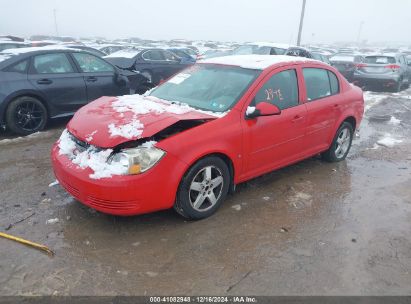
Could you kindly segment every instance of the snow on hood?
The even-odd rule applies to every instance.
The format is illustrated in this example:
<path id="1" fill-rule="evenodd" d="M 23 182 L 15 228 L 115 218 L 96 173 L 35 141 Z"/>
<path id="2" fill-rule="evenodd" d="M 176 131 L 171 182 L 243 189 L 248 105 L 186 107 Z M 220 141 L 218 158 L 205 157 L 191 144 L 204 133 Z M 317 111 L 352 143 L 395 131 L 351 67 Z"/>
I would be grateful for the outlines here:
<path id="1" fill-rule="evenodd" d="M 112 148 L 124 142 L 150 137 L 162 130 L 181 120 L 208 119 L 215 119 L 223 116 L 227 113 L 217 113 L 198 110 L 191 107 L 186 104 L 162 100 L 152 96 L 130 95 L 118 97 L 103 97 L 96 100 L 81 108 L 74 116 L 67 126 L 68 130 L 77 138 L 81 140 L 102 148 Z"/>

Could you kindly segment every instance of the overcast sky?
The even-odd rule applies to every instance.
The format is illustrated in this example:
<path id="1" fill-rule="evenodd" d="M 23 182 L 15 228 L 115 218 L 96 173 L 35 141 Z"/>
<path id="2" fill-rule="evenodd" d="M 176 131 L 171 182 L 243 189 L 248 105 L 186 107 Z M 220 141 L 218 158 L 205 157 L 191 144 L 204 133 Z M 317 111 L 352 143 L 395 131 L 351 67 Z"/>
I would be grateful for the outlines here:
<path id="1" fill-rule="evenodd" d="M 151 39 L 165 39 L 180 38 L 204 40 L 237 41 L 270 41 L 292 43 L 296 41 L 302 0 L 121 0 L 20 0 L 16 1 L 0 0 L 0 34 L 10 34 L 28 37 L 34 34 L 56 34 L 52 9 L 56 9 L 58 35 L 79 37 L 90 36 L 100 36 L 111 38 L 137 37 Z M 357 41 L 360 25 L 363 21 L 361 38 L 372 42 L 401 41 L 411 44 L 411 0 L 307 0 L 302 43 L 325 43 L 339 41 Z"/>

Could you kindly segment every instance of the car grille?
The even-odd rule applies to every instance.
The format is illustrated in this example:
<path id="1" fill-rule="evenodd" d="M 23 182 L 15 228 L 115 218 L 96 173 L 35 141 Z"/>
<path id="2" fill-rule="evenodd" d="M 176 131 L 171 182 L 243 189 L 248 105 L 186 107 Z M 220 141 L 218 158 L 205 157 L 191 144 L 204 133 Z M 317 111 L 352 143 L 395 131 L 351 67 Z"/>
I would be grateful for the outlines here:
<path id="1" fill-rule="evenodd" d="M 76 146 L 76 150 L 80 153 L 88 149 L 91 145 L 88 143 L 80 140 L 73 135 L 74 134 L 68 133 L 70 134 L 70 138 L 72 139 Z"/>
<path id="2" fill-rule="evenodd" d="M 111 201 L 98 198 L 92 196 L 88 196 L 86 202 L 86 204 L 97 209 L 102 209 L 100 208 L 116 211 L 124 211 L 124 212 L 138 209 L 139 205 L 139 201 Z"/>

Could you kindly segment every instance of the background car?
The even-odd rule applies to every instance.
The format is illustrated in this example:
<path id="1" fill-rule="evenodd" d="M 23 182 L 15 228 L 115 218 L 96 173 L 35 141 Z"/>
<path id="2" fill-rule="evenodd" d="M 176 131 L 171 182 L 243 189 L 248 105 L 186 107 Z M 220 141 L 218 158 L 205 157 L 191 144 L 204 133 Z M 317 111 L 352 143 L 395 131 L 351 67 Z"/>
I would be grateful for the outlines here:
<path id="1" fill-rule="evenodd" d="M 357 65 L 364 62 L 364 57 L 361 55 L 350 54 L 346 54 L 342 53 L 344 54 L 337 54 L 329 59 L 331 63 L 347 80 L 351 82 L 353 80 L 353 76 L 354 72 L 357 67 Z"/>
<path id="2" fill-rule="evenodd" d="M 181 63 L 185 63 L 192 64 L 196 62 L 197 55 L 192 55 L 193 52 L 194 54 L 196 53 L 192 50 L 184 48 L 168 48 L 167 50 L 171 51 L 173 53 L 179 57 L 181 58 Z M 191 51 L 188 51 L 189 50 Z"/>
<path id="3" fill-rule="evenodd" d="M 104 57 L 106 60 L 123 69 L 129 69 L 127 70 L 137 71 L 146 77 L 151 84 L 156 85 L 162 80 L 166 79 L 192 64 L 184 61 L 173 53 L 163 49 L 153 48 L 151 49 L 125 49 Z"/>
<path id="4" fill-rule="evenodd" d="M 409 86 L 409 78 L 407 61 L 404 55 L 400 53 L 387 53 L 383 54 L 379 54 L 366 56 L 363 63 L 358 64 L 353 74 L 353 83 L 362 87 L 372 87 L 387 88 L 395 92 L 399 92 L 404 86 Z"/>
<path id="5" fill-rule="evenodd" d="M 103 57 L 107 55 L 103 52 L 99 50 L 92 47 L 81 45 L 64 45 L 65 47 L 82 50 L 87 51 L 99 57 Z"/>
<path id="6" fill-rule="evenodd" d="M 243 45 L 240 46 L 233 50 L 231 54 L 234 55 L 248 55 L 252 54 L 267 55 L 283 55 L 289 47 L 289 45 L 276 43 L 266 42 L 253 42 L 255 43 L 250 43 Z"/>
<path id="7" fill-rule="evenodd" d="M 28 44 L 24 42 L 10 41 L 6 41 L 0 40 L 0 52 L 4 50 L 9 49 L 20 48 L 27 47 L 29 46 Z"/>
<path id="8" fill-rule="evenodd" d="M 116 96 L 130 93 L 130 83 L 129 76 L 135 82 L 139 79 L 143 85 L 147 80 L 142 76 L 134 73 L 130 76 L 130 72 L 120 70 L 105 60 L 87 52 L 68 48 L 56 48 L 43 47 L 41 48 L 27 48 L 8 50 L 0 53 L 0 125 L 4 126 L 19 134 L 29 134 L 43 129 L 49 119 L 73 114 L 76 110 L 90 101 L 103 96 Z"/>
<path id="9" fill-rule="evenodd" d="M 312 58 L 323 62 L 331 65 L 331 63 L 328 57 L 320 52 L 312 51 L 311 52 L 312 56 L 313 56 Z"/>

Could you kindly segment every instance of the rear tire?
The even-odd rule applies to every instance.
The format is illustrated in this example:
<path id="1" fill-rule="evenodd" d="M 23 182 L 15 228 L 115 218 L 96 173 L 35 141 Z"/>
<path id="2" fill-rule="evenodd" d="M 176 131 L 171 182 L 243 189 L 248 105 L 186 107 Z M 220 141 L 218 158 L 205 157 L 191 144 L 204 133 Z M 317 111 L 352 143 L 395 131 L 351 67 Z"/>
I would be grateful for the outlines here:
<path id="1" fill-rule="evenodd" d="M 6 111 L 6 126 L 13 132 L 20 135 L 26 135 L 34 133 L 43 130 L 47 122 L 47 110 L 43 103 L 37 99 L 33 97 L 28 96 L 24 96 L 14 99 L 9 105 Z"/>
<path id="2" fill-rule="evenodd" d="M 352 143 L 353 135 L 353 126 L 347 122 L 343 122 L 337 131 L 332 143 L 329 149 L 321 154 L 323 159 L 329 162 L 338 162 L 344 160 L 349 152 Z"/>
<path id="3" fill-rule="evenodd" d="M 183 178 L 180 183 L 174 208 L 180 215 L 187 218 L 197 220 L 209 217 L 216 212 L 226 197 L 230 186 L 230 172 L 225 162 L 220 158 L 214 156 L 210 156 L 200 160 L 189 169 Z"/>

